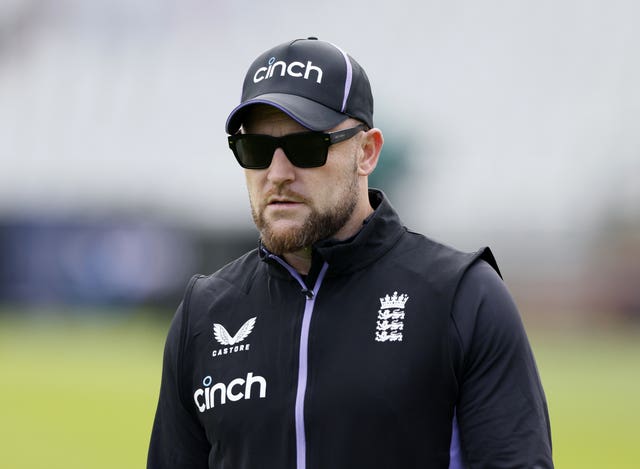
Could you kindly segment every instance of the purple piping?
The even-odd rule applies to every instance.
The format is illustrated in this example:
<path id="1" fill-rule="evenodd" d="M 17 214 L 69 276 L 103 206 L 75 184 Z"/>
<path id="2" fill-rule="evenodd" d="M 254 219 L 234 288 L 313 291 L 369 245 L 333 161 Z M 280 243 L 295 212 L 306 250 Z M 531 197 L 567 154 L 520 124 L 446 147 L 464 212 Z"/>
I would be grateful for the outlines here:
<path id="1" fill-rule="evenodd" d="M 353 73 L 351 61 L 349 59 L 347 54 L 339 47 L 334 44 L 331 44 L 338 49 L 343 56 L 345 61 L 346 67 L 346 74 L 344 91 L 342 107 L 341 108 L 341 112 L 345 112 L 347 100 L 348 99 L 352 82 Z"/>
<path id="2" fill-rule="evenodd" d="M 306 437 L 304 417 L 304 403 L 307 383 L 308 365 L 308 343 L 310 323 L 314 308 L 316 295 L 318 291 L 328 266 L 325 262 L 319 274 L 313 289 L 313 297 L 307 298 L 303 318 L 300 341 L 298 379 L 295 409 L 296 435 L 297 461 L 297 469 L 306 469 Z"/>
<path id="3" fill-rule="evenodd" d="M 256 104 L 266 104 L 274 107 L 278 109 L 284 113 L 288 115 L 294 120 L 304 127 L 306 127 L 308 124 L 298 119 L 294 116 L 290 114 L 290 111 L 283 106 L 273 102 L 269 100 L 261 99 L 254 99 L 247 103 L 243 103 L 235 108 L 231 113 L 228 119 L 227 118 L 226 128 L 228 127 L 232 116 L 239 110 L 249 105 Z M 274 258 L 278 259 L 275 255 Z"/>
<path id="4" fill-rule="evenodd" d="M 455 411 L 454 410 L 454 415 L 452 427 L 452 433 L 450 449 L 450 460 L 449 469 L 465 469 L 465 465 L 463 461 L 457 418 Z"/>
<path id="5" fill-rule="evenodd" d="M 310 324 L 314 309 L 316 296 L 322 283 L 323 279 L 328 268 L 328 264 L 325 262 L 318 276 L 310 297 L 306 298 L 301 331 L 299 353 L 299 359 L 298 376 L 295 409 L 296 451 L 296 469 L 306 469 L 306 435 L 304 417 L 304 404 L 306 392 L 308 369 L 308 344 Z M 308 288 L 296 270 L 279 257 L 272 255 L 270 256 L 286 268 L 289 272 L 305 290 Z"/>

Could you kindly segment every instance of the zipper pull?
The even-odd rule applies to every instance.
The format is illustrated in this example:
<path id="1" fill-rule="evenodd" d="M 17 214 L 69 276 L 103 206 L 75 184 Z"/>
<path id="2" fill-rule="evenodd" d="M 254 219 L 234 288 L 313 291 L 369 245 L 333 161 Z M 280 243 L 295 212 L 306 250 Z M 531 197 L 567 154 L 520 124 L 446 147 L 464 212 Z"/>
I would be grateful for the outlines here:
<path id="1" fill-rule="evenodd" d="M 313 299 L 314 295 L 313 291 L 308 289 L 309 288 L 305 288 L 300 291 L 306 296 L 306 298 L 309 300 Z"/>

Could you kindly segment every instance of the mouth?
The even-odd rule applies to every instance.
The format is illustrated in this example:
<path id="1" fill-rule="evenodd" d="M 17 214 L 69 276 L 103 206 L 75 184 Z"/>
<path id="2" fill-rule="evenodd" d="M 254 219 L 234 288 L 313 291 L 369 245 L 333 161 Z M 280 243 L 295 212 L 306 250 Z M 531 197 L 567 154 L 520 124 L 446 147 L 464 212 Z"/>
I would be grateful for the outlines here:
<path id="1" fill-rule="evenodd" d="M 289 206 L 293 205 L 302 204 L 303 202 L 296 198 L 276 196 L 270 197 L 267 201 L 267 205 L 274 206 Z"/>
<path id="2" fill-rule="evenodd" d="M 288 201 L 277 201 L 275 202 L 271 202 L 266 206 L 276 210 L 280 210 L 293 209 L 301 206 L 302 204 L 300 202 Z"/>
<path id="3" fill-rule="evenodd" d="M 285 213 L 297 213 L 305 204 L 304 200 L 300 198 L 289 196 L 275 195 L 268 198 L 265 207 L 267 209 L 273 213 L 279 213 L 284 216 Z"/>

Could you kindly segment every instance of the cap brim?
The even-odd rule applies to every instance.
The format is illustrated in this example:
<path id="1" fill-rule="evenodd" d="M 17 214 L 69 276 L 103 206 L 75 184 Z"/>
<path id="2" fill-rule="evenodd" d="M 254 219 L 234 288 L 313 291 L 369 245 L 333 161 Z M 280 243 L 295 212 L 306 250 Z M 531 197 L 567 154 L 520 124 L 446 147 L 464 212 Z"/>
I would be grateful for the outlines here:
<path id="1" fill-rule="evenodd" d="M 226 123 L 226 130 L 228 134 L 235 134 L 239 129 L 243 122 L 244 117 L 249 107 L 256 104 L 264 104 L 272 106 L 282 111 L 303 126 L 311 130 L 318 131 L 326 131 L 336 126 L 348 118 L 348 116 L 309 99 L 294 95 L 278 93 L 270 93 L 268 94 L 260 95 L 241 104 L 234 109 L 229 116 Z"/>

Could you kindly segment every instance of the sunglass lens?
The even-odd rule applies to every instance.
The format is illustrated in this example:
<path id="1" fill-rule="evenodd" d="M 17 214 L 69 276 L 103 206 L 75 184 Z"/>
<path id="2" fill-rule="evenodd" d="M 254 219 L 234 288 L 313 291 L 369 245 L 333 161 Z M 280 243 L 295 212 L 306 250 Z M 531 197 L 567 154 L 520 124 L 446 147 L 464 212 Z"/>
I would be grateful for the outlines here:
<path id="1" fill-rule="evenodd" d="M 258 135 L 247 135 L 240 138 L 236 141 L 236 155 L 240 163 L 244 168 L 253 169 L 262 169 L 266 168 L 270 165 L 275 148 L 271 139 Z"/>
<path id="2" fill-rule="evenodd" d="M 327 151 L 327 145 L 322 135 L 314 133 L 305 133 L 287 136 L 285 152 L 290 161 L 296 166 L 302 168 L 309 168 L 318 167 L 324 165 L 326 161 Z"/>

